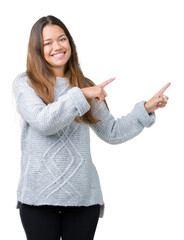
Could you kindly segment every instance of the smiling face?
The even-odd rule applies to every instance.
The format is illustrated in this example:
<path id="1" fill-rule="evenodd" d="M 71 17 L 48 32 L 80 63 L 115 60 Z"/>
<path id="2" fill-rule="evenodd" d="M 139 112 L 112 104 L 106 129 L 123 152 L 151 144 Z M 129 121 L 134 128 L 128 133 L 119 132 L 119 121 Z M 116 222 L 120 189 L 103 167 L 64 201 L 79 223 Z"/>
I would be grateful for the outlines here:
<path id="1" fill-rule="evenodd" d="M 46 25 L 43 29 L 42 33 L 43 45 L 44 59 L 49 63 L 52 68 L 54 72 L 56 77 L 64 77 L 64 67 L 65 65 L 68 61 L 71 55 L 71 49 L 69 41 L 62 28 L 57 25 Z"/>

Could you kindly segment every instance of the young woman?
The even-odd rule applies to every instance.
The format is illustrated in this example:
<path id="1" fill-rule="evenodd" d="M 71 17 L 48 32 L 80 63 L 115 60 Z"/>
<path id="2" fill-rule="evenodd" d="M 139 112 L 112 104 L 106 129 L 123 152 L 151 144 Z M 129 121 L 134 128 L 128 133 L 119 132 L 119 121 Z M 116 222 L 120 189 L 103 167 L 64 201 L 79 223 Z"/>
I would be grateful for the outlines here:
<path id="1" fill-rule="evenodd" d="M 67 28 L 60 20 L 53 16 L 41 17 L 33 26 L 30 35 L 28 50 L 26 72 L 18 75 L 15 79 L 13 85 L 17 109 L 23 120 L 21 138 L 21 173 L 17 193 L 17 206 L 20 210 L 20 218 L 28 240 L 59 240 L 62 235 L 62 240 L 92 240 L 94 236 L 99 217 L 103 217 L 104 211 L 104 203 L 97 171 L 92 161 L 90 151 L 90 145 L 89 126 L 103 140 L 111 144 L 120 144 L 138 135 L 146 127 L 152 126 L 155 121 L 155 110 L 166 106 L 168 97 L 162 94 L 170 86 L 170 82 L 151 98 L 148 102 L 144 101 L 137 103 L 131 113 L 116 120 L 110 113 L 105 99 L 107 95 L 103 87 L 115 80 L 114 77 L 98 85 L 84 76 L 80 67 L 74 41 Z"/>

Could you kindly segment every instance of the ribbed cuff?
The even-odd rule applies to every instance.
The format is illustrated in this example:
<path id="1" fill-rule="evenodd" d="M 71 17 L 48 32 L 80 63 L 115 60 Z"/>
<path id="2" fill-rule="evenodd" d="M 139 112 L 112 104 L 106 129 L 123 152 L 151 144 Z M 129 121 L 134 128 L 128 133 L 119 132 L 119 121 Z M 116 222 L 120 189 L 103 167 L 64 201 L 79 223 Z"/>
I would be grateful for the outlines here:
<path id="1" fill-rule="evenodd" d="M 88 110 L 89 112 L 90 106 L 90 105 L 85 97 L 83 93 L 79 87 L 75 87 L 71 88 L 68 92 L 69 95 L 76 107 L 78 109 L 79 115 L 80 116 L 84 115 Z"/>
<path id="2" fill-rule="evenodd" d="M 137 117 L 144 127 L 150 127 L 155 123 L 156 117 L 155 112 L 153 112 L 149 114 L 148 113 L 145 108 L 144 103 L 145 105 L 146 101 L 142 101 L 136 104 L 135 105 L 135 106 L 133 111 L 135 116 Z"/>

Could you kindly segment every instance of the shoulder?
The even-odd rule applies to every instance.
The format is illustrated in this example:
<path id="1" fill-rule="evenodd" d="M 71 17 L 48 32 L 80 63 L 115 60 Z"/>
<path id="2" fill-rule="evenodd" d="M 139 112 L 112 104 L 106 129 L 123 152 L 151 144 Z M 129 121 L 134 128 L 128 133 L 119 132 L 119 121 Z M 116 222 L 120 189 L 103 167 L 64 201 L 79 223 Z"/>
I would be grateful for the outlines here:
<path id="1" fill-rule="evenodd" d="M 14 90 L 18 88 L 21 89 L 29 88 L 31 87 L 30 84 L 30 80 L 26 72 L 21 72 L 23 73 L 18 74 L 15 78 L 13 82 L 13 84 Z"/>

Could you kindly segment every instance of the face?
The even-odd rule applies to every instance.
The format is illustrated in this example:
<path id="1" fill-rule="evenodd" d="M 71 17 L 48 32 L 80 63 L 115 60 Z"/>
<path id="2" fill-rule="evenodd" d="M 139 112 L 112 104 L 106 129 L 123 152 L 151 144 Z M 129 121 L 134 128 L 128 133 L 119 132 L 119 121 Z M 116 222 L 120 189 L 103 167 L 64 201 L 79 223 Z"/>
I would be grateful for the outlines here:
<path id="1" fill-rule="evenodd" d="M 64 77 L 64 67 L 65 65 L 68 61 L 71 55 L 71 48 L 69 42 L 69 41 L 62 28 L 57 25 L 46 25 L 43 29 L 42 33 L 43 45 L 44 58 L 51 66 L 55 74 L 55 76 Z"/>

